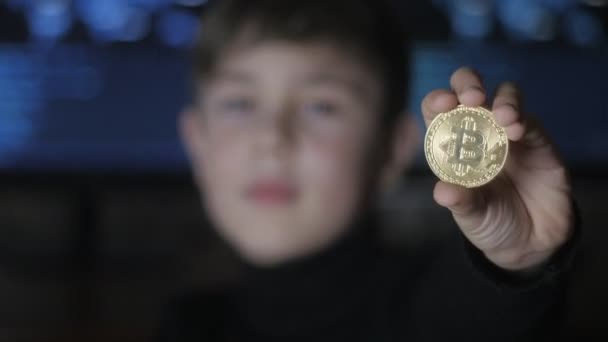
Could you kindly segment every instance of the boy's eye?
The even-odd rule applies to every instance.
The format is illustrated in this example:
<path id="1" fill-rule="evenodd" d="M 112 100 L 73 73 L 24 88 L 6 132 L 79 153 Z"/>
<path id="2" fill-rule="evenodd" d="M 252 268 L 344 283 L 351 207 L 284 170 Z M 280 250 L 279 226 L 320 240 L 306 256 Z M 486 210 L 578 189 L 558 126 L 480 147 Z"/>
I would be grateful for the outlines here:
<path id="1" fill-rule="evenodd" d="M 338 106 L 332 102 L 326 101 L 313 101 L 315 102 L 305 103 L 303 109 L 304 112 L 310 114 L 314 114 L 328 116 L 332 115 L 337 114 L 338 110 Z"/>
<path id="2" fill-rule="evenodd" d="M 255 104 L 253 100 L 249 98 L 245 97 L 237 97 L 233 98 L 226 99 L 220 102 L 219 106 L 221 111 L 225 113 L 232 114 L 247 114 L 253 112 L 255 108 Z"/>

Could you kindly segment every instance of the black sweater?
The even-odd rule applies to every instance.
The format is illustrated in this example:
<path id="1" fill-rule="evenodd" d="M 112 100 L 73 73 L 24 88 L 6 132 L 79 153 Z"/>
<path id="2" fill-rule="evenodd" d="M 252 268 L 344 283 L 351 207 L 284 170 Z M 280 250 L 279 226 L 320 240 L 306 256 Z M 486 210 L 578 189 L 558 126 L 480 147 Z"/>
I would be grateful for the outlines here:
<path id="1" fill-rule="evenodd" d="M 219 341 L 333 341 L 377 341 L 551 341 L 558 334 L 563 308 L 566 271 L 571 263 L 579 233 L 578 226 L 574 237 L 557 253 L 546 267 L 532 278 L 519 278 L 494 266 L 454 227 L 452 236 L 436 246 L 418 252 L 406 251 L 395 252 L 382 247 L 372 229 L 358 227 L 323 253 L 274 268 L 261 269 L 250 266 L 239 285 L 216 293 L 199 293 L 180 296 L 172 305 L 161 328 L 160 342 Z"/>

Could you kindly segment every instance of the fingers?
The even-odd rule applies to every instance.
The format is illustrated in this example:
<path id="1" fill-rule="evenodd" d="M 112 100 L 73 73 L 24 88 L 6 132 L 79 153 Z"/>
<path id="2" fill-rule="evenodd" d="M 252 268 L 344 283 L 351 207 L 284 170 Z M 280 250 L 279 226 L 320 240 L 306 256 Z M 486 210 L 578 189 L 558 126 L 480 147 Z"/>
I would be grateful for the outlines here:
<path id="1" fill-rule="evenodd" d="M 486 99 L 485 90 L 480 76 L 471 68 L 463 67 L 454 72 L 450 80 L 452 91 L 446 90 L 436 90 L 428 94 L 424 99 L 422 103 L 422 109 L 424 120 L 427 126 L 440 113 L 450 111 L 460 104 L 474 107 L 483 105 Z"/>
<path id="2" fill-rule="evenodd" d="M 512 82 L 505 82 L 498 87 L 492 108 L 493 113 L 498 124 L 505 128 L 509 140 L 516 141 L 520 141 L 526 132 L 527 125 L 522 115 L 522 104 L 520 91 Z"/>
<path id="3" fill-rule="evenodd" d="M 435 187 L 433 196 L 436 202 L 440 205 L 450 210 L 460 227 L 466 229 L 480 226 L 483 222 L 486 212 L 486 205 L 483 194 L 480 189 L 471 189 L 448 183 L 439 181 Z"/>
<path id="4" fill-rule="evenodd" d="M 485 88 L 484 88 L 482 80 L 478 73 L 468 67 L 462 67 L 455 71 L 450 79 L 450 83 L 452 88 L 456 94 L 460 103 L 466 106 L 476 107 L 484 105 L 486 100 Z"/>
<path id="5" fill-rule="evenodd" d="M 450 82 L 453 91 L 443 90 L 435 90 L 425 97 L 422 103 L 422 109 L 424 120 L 427 126 L 440 113 L 449 111 L 453 109 L 459 104 L 472 107 L 483 106 L 486 100 L 486 92 L 481 78 L 477 72 L 470 68 L 466 67 L 462 67 L 455 71 L 451 77 Z M 527 131 L 526 121 L 523 119 L 521 110 L 522 104 L 520 91 L 513 83 L 505 82 L 499 86 L 492 106 L 492 110 L 499 125 L 505 128 L 509 140 L 516 141 L 522 140 Z"/>
<path id="6" fill-rule="evenodd" d="M 530 116 L 524 115 L 523 107 L 523 103 L 520 90 L 516 85 L 510 82 L 505 82 L 498 87 L 492 108 L 496 120 L 498 124 L 505 128 L 509 140 L 523 143 L 526 147 L 535 148 L 552 145 L 548 138 L 547 134 L 543 131 L 541 125 Z"/>
<path id="7" fill-rule="evenodd" d="M 456 96 L 452 91 L 440 89 L 433 91 L 427 95 L 424 99 L 422 103 L 422 108 L 423 116 L 426 126 L 428 127 L 433 119 L 440 113 L 449 111 L 455 108 L 458 104 L 458 100 Z"/>

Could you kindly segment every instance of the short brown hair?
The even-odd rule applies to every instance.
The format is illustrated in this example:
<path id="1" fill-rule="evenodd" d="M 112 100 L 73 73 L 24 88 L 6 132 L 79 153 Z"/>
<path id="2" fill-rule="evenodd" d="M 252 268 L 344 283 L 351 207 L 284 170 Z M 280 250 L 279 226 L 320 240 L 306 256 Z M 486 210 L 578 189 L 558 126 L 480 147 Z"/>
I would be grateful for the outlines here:
<path id="1" fill-rule="evenodd" d="M 213 71 L 225 51 L 243 32 L 245 27 L 254 29 L 253 39 L 276 39 L 297 42 L 325 41 L 349 50 L 379 74 L 385 90 L 383 105 L 383 123 L 390 126 L 406 106 L 409 72 L 409 41 L 404 29 L 392 15 L 389 4 L 379 0 L 216 0 L 209 3 L 204 13 L 200 34 L 195 48 L 194 65 L 196 81 L 207 78 Z"/>

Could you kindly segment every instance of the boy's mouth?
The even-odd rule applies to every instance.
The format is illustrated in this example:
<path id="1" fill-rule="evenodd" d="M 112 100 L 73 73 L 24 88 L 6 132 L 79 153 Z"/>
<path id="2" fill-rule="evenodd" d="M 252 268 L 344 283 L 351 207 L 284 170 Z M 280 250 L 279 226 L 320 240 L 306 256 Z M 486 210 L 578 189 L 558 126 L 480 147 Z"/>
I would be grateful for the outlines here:
<path id="1" fill-rule="evenodd" d="M 297 192 L 294 186 L 289 184 L 286 182 L 278 180 L 269 180 L 267 181 L 261 181 L 255 182 L 246 189 L 246 198 L 260 204 L 271 205 L 285 205 L 290 203 L 297 197 Z"/>

